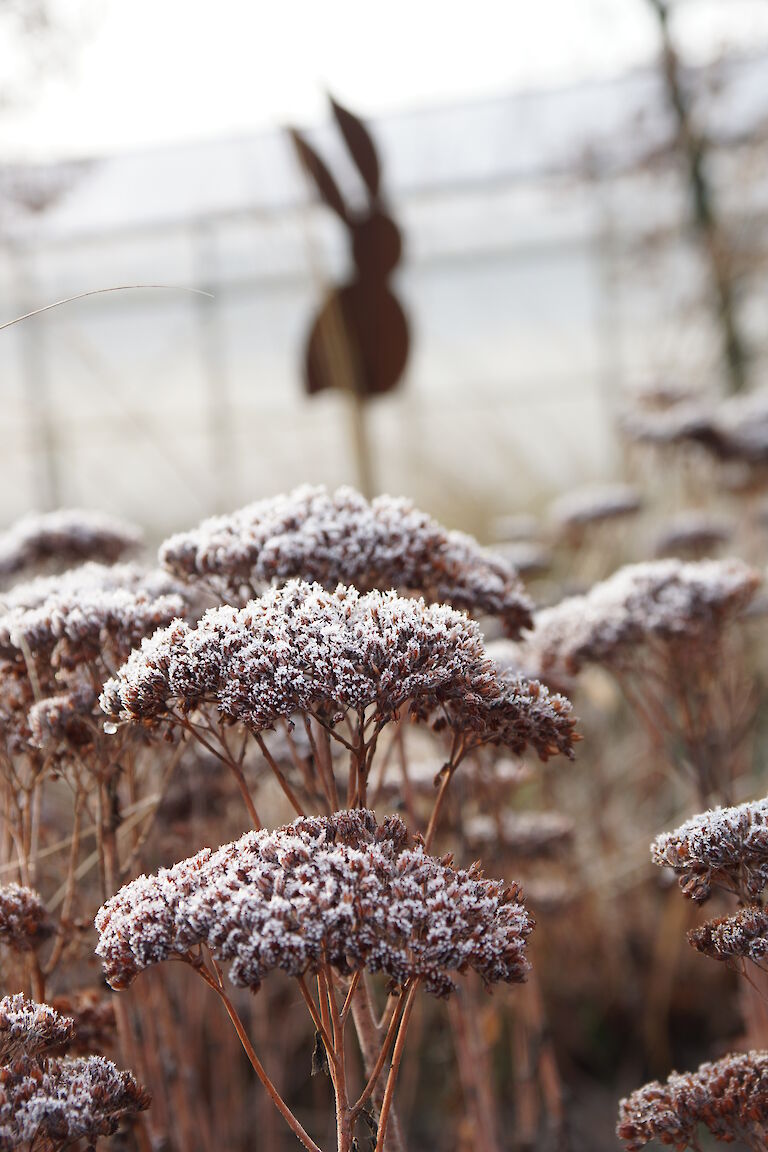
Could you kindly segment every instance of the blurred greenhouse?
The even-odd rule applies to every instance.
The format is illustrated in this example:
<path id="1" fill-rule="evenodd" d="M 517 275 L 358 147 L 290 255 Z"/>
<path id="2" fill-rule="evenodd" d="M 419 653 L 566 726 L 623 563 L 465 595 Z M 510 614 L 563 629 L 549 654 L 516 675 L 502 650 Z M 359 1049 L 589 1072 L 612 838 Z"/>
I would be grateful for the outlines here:
<path id="1" fill-rule="evenodd" d="M 386 193 L 405 236 L 405 256 L 396 280 L 412 331 L 411 360 L 399 391 L 368 405 L 376 488 L 408 493 L 446 520 L 486 534 L 493 516 L 535 505 L 576 482 L 606 478 L 616 470 L 615 416 L 626 390 L 653 381 L 720 388 L 719 340 L 699 244 L 688 227 L 689 195 L 660 71 L 647 68 L 615 80 L 393 115 L 370 121 L 382 155 Z M 52 165 L 3 170 L 1 312 L 3 320 L 90 289 L 127 285 L 168 285 L 89 297 L 5 330 L 0 345 L 5 442 L 0 516 L 7 522 L 30 508 L 96 504 L 149 525 L 153 534 L 306 480 L 333 484 L 357 480 L 344 395 L 327 393 L 308 402 L 301 388 L 301 352 L 323 286 L 344 276 L 348 258 L 343 230 L 312 198 L 285 134 L 278 132 Z M 760 54 L 730 60 L 688 76 L 696 115 L 712 141 L 707 167 L 719 208 L 736 240 L 764 216 L 768 202 L 765 128 L 768 123 L 768 60 Z M 767 262 L 752 240 L 739 268 L 740 317 L 756 374 L 768 354 Z M 329 125 L 308 135 L 347 177 L 349 197 L 360 196 L 348 158 Z"/>

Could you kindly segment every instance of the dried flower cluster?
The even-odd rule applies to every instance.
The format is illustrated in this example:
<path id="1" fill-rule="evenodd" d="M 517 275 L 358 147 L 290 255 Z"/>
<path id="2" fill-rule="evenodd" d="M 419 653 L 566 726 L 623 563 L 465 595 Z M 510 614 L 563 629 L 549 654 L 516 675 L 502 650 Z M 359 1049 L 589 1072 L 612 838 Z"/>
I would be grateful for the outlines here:
<path id="1" fill-rule="evenodd" d="M 88 560 L 97 560 L 112 563 L 136 547 L 142 538 L 140 532 L 132 526 L 98 511 L 78 509 L 62 509 L 50 513 L 29 515 L 18 521 L 5 533 L 0 534 L 0 575 L 9 576 L 52 560 L 60 568 Z"/>
<path id="2" fill-rule="evenodd" d="M 768 391 L 760 390 L 741 396 L 733 396 L 715 403 L 695 402 L 680 403 L 663 412 L 633 413 L 624 420 L 624 432 L 635 441 L 659 444 L 698 444 L 721 461 L 738 461 L 751 466 L 768 464 Z"/>
<path id="3" fill-rule="evenodd" d="M 583 528 L 589 525 L 617 520 L 636 514 L 642 508 L 642 499 L 638 490 L 631 485 L 621 484 L 609 484 L 577 489 L 566 493 L 553 502 L 550 508 L 550 517 L 556 526 L 565 531 Z"/>
<path id="4" fill-rule="evenodd" d="M 4 1152 L 24 1146 L 54 1152 L 71 1146 L 83 1138 L 91 1142 L 115 1132 L 121 1117 L 147 1109 L 150 1097 L 129 1072 L 119 1071 L 112 1062 L 97 1056 L 64 1060 L 21 1058 L 0 1069 L 0 1150 Z"/>
<path id="5" fill-rule="evenodd" d="M 18 952 L 34 950 L 47 940 L 54 930 L 40 895 L 32 889 L 13 883 L 0 887 L 0 943 Z"/>
<path id="6" fill-rule="evenodd" d="M 478 740 L 505 743 L 520 751 L 529 742 L 543 758 L 559 750 L 570 755 L 574 723 L 569 703 L 533 682 L 502 676 L 485 654 L 478 628 L 462 613 L 448 607 L 375 591 L 365 594 L 341 586 L 333 592 L 295 580 L 238 609 L 231 607 L 212 609 L 192 628 L 180 620 L 146 640 L 105 687 L 101 699 L 103 711 L 117 719 L 150 720 L 166 715 L 175 704 L 184 712 L 212 702 L 223 715 L 257 730 L 271 728 L 280 717 L 312 712 L 334 724 L 350 710 L 359 713 L 374 706 L 382 723 L 390 719 L 409 701 L 415 718 L 433 716 L 477 734 Z"/>
<path id="7" fill-rule="evenodd" d="M 354 810 L 329 817 L 305 818 L 275 831 L 252 832 L 214 852 L 208 849 L 152 877 L 143 876 L 127 885 L 102 907 L 95 921 L 100 937 L 97 953 L 103 958 L 107 980 L 116 988 L 124 988 L 146 967 L 206 944 L 216 960 L 229 962 L 233 983 L 257 989 L 268 972 L 279 968 L 294 976 L 318 970 L 325 960 L 344 972 L 364 968 L 385 973 L 397 984 L 420 977 L 429 991 L 443 996 L 455 987 L 451 973 L 476 970 L 487 984 L 522 981 L 528 968 L 524 945 L 533 926 L 518 889 L 485 879 L 477 868 L 458 870 L 426 854 L 421 846 L 407 847 L 406 827 L 398 817 L 390 817 L 379 827 L 372 811 Z"/>
<path id="8" fill-rule="evenodd" d="M 677 874 L 682 891 L 695 902 L 702 903 L 710 897 L 713 886 L 736 893 L 746 903 L 756 901 L 768 883 L 768 799 L 725 808 L 717 808 L 692 817 L 675 830 L 658 836 L 651 844 L 652 860 L 658 866 L 671 868 Z"/>
<path id="9" fill-rule="evenodd" d="M 174 575 L 190 580 L 202 580 L 228 602 L 240 604 L 263 591 L 268 585 L 296 579 L 319 583 L 330 590 L 340 583 L 355 586 L 360 592 L 393 588 L 471 612 L 498 617 L 511 637 L 530 624 L 531 604 L 518 579 L 515 569 L 500 557 L 486 552 L 470 537 L 446 530 L 406 500 L 382 495 L 370 503 L 352 488 L 341 488 L 331 495 L 322 487 L 303 486 L 289 494 L 254 503 L 230 515 L 211 518 L 192 531 L 173 536 L 161 547 L 160 560 Z"/>
<path id="10" fill-rule="evenodd" d="M 113 997 L 107 997 L 98 989 L 90 988 L 64 995 L 54 997 L 50 1005 L 59 1013 L 72 1018 L 74 1025 L 74 1032 L 66 1045 L 66 1050 L 69 1054 L 82 1055 L 95 1052 L 100 1053 L 114 1046 L 116 1038 L 116 1019 Z"/>
<path id="11" fill-rule="evenodd" d="M 725 961 L 741 958 L 760 964 L 768 953 L 768 913 L 759 905 L 748 905 L 732 916 L 715 918 L 688 932 L 688 940 L 694 948 L 710 958 Z"/>
<path id="12" fill-rule="evenodd" d="M 62 1015 L 51 1006 L 32 1001 L 20 993 L 0 999 L 0 1064 L 6 1064 L 20 1056 L 32 1057 L 52 1048 L 69 1044 L 74 1035 L 74 1021 L 69 1017 Z"/>
<path id="13" fill-rule="evenodd" d="M 5 655 L 19 658 L 22 647 L 35 655 L 48 658 L 54 666 L 68 669 L 93 659 L 104 651 L 124 657 L 141 638 L 184 612 L 185 601 L 170 577 L 159 571 L 146 571 L 133 564 L 110 566 L 90 563 L 57 576 L 43 577 L 15 587 L 0 598 L 0 649 Z"/>
<path id="14" fill-rule="evenodd" d="M 133 564 L 110 566 L 90 563 L 56 576 L 42 577 L 17 586 L 0 597 L 0 722 L 8 752 L 17 756 L 44 745 L 79 746 L 92 741 L 97 728 L 93 716 L 98 713 L 98 689 L 109 671 L 120 664 L 143 637 L 183 613 L 187 601 L 164 571 L 148 572 Z"/>
<path id="15" fill-rule="evenodd" d="M 718 1140 L 729 1143 L 741 1139 L 751 1148 L 764 1148 L 768 1127 L 768 1052 L 753 1052 L 729 1055 L 716 1062 L 702 1064 L 695 1073 L 672 1073 L 665 1083 L 651 1082 L 621 1101 L 617 1134 L 629 1152 L 638 1152 L 654 1139 L 665 1145 L 681 1149 L 700 1146 L 696 1141 L 697 1128 L 702 1125 Z"/>
<path id="16" fill-rule="evenodd" d="M 574 674 L 590 662 L 615 666 L 634 656 L 638 646 L 653 640 L 672 642 L 695 640 L 701 644 L 715 641 L 724 627 L 748 605 L 760 584 L 759 574 L 739 560 L 713 560 L 685 563 L 673 559 L 629 565 L 595 586 L 585 595 L 572 597 L 536 614 L 534 631 L 522 650 L 541 670 L 561 669 Z"/>
<path id="17" fill-rule="evenodd" d="M 554 854 L 573 838 L 574 826 L 573 819 L 556 811 L 504 811 L 500 812 L 498 819 L 491 815 L 480 815 L 466 822 L 464 832 L 468 843 L 473 850 L 490 846 L 496 850 L 502 850 L 513 856 L 521 858 L 538 858 Z"/>
<path id="18" fill-rule="evenodd" d="M 690 509 L 677 515 L 666 523 L 656 539 L 654 548 L 655 554 L 659 557 L 682 556 L 701 556 L 707 552 L 712 551 L 728 541 L 732 535 L 732 527 L 726 519 L 701 510 Z"/>

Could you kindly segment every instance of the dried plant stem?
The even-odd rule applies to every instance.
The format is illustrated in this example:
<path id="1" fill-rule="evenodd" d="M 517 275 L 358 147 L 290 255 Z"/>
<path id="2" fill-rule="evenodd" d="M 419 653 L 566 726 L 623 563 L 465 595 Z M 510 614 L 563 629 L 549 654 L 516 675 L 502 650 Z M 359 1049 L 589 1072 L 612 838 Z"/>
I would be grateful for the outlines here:
<path id="1" fill-rule="evenodd" d="M 456 1049 L 457 1065 L 468 1111 L 472 1117 L 477 1146 L 488 1152 L 499 1152 L 500 1148 L 494 1115 L 495 1111 L 486 1051 L 481 1038 L 478 1034 L 476 1006 L 466 996 L 465 988 L 460 988 L 453 994 L 449 1003 L 449 1019 Z"/>
<path id="2" fill-rule="evenodd" d="M 261 734 L 262 733 L 256 733 L 256 741 L 266 761 L 277 780 L 283 792 L 291 805 L 298 816 L 302 817 L 307 816 L 295 794 L 291 788 L 279 766 L 272 756 Z"/>
<path id="3" fill-rule="evenodd" d="M 314 1025 L 321 1038 L 327 1054 L 329 1058 L 335 1060 L 334 1043 L 325 1026 L 317 1007 L 307 986 L 305 977 L 302 974 L 297 980 L 302 996 L 309 1011 Z"/>
<path id="4" fill-rule="evenodd" d="M 402 993 L 398 1000 L 387 1031 L 371 1070 L 366 1084 L 354 1106 L 353 1111 L 359 1112 L 374 1092 L 396 1034 L 400 1016 L 400 1011 L 404 1002 L 404 997 Z"/>
<path id="5" fill-rule="evenodd" d="M 333 971 L 326 962 L 324 975 L 333 1033 L 333 1044 L 335 1075 L 333 1079 L 336 1101 L 337 1145 L 338 1152 L 351 1152 L 355 1116 L 349 1105 L 347 1082 L 344 1036 L 344 1023 L 339 1012 L 335 992 Z"/>
<path id="6" fill-rule="evenodd" d="M 360 1110 L 367 1099 L 371 1098 L 378 1111 L 381 1107 L 383 1096 L 380 1080 L 381 1066 L 393 1041 L 386 1036 L 382 1042 L 381 1033 L 384 1027 L 376 1022 L 367 981 L 367 975 L 364 971 L 357 993 L 350 1002 L 350 1008 L 362 1057 L 365 1074 L 369 1077 L 370 1091 L 366 1096 L 365 1091 L 354 1107 L 356 1112 Z M 388 1150 L 392 1152 L 404 1152 L 405 1144 L 397 1112 L 394 1108 L 390 1111 Z M 392 1013 L 388 1023 L 394 1037 L 394 1022 L 401 1004 L 401 997 L 396 997 L 394 1001 Z"/>
<path id="7" fill-rule="evenodd" d="M 387 1080 L 379 1119 L 378 1132 L 375 1152 L 384 1152 L 387 1127 L 390 1112 L 392 1105 L 395 1085 L 404 1049 L 407 1030 L 416 992 L 420 981 L 416 979 L 406 993 L 402 1014 L 393 1052 L 391 1065 Z"/>
<path id="8" fill-rule="evenodd" d="M 250 818 L 256 830 L 261 830 L 263 826 L 256 809 L 240 765 L 228 754 L 222 754 L 201 734 L 199 730 L 183 717 L 179 717 L 178 721 L 203 747 L 228 767 L 234 776 Z"/>
<path id="9" fill-rule="evenodd" d="M 549 1127 L 557 1134 L 558 1148 L 565 1152 L 567 1137 L 561 1081 L 554 1049 L 545 1014 L 541 988 L 538 978 L 536 968 L 532 967 L 526 983 L 521 990 L 521 1006 L 527 1017 L 532 1034 L 535 1040 L 538 1063 L 538 1077 Z"/>
<path id="10" fill-rule="evenodd" d="M 76 792 L 73 820 L 73 827 L 64 896 L 59 920 L 60 924 L 60 930 L 52 951 L 45 966 L 46 975 L 54 971 L 60 960 L 67 941 L 67 933 L 64 929 L 70 914 L 75 891 L 77 863 L 79 855 L 80 843 L 80 827 L 85 796 L 82 790 Z"/>
<path id="11" fill-rule="evenodd" d="M 744 979 L 739 982 L 740 997 L 745 1030 L 745 1043 L 749 1048 L 764 1049 L 768 1043 L 768 973 L 762 969 L 755 970 L 753 965 L 753 971 L 749 977 L 743 972 Z"/>
<path id="12" fill-rule="evenodd" d="M 290 754 L 295 767 L 301 776 L 303 780 L 307 795 L 322 803 L 323 796 L 317 791 L 316 781 L 313 780 L 309 763 L 300 753 L 293 736 L 292 727 L 288 720 L 282 718 L 281 725 L 285 734 Z M 306 718 L 304 724 L 308 724 Z"/>
<path id="13" fill-rule="evenodd" d="M 224 989 L 222 980 L 214 961 L 211 959 L 216 974 L 215 978 L 202 964 L 195 968 L 220 998 L 233 1025 L 243 1048 L 253 1068 L 272 1101 L 296 1137 L 308 1152 L 322 1152 L 293 1114 L 275 1087 L 257 1056 L 237 1011 Z"/>
<path id="14" fill-rule="evenodd" d="M 318 722 L 314 724 L 309 716 L 303 717 L 306 732 L 311 746 L 321 785 L 323 789 L 328 807 L 330 813 L 338 811 L 340 807 L 333 767 L 330 745 L 330 734 Z M 315 730 L 317 728 L 317 739 Z"/>

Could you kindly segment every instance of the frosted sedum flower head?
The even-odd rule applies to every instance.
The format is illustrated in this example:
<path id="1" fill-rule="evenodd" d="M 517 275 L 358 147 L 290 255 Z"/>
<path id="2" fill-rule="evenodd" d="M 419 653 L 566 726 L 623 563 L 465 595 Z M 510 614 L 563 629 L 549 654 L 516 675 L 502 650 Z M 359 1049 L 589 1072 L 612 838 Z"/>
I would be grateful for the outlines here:
<path id="1" fill-rule="evenodd" d="M 0 535 L 0 575 L 11 575 L 48 562 L 55 562 L 60 569 L 87 560 L 97 560 L 112 563 L 138 546 L 142 536 L 135 527 L 98 511 L 78 509 L 63 509 L 53 512 L 26 516 Z"/>
<path id="2" fill-rule="evenodd" d="M 704 903 L 709 897 L 714 886 L 736 893 L 745 903 L 756 901 L 768 883 L 768 799 L 725 808 L 716 808 L 691 818 L 674 831 L 660 835 L 651 843 L 651 854 L 654 863 L 661 867 L 669 867 L 677 874 L 682 891 L 697 903 Z"/>
<path id="3" fill-rule="evenodd" d="M 180 620 L 146 640 L 105 687 L 100 702 L 108 716 L 131 720 L 152 720 L 166 716 L 174 705 L 184 712 L 212 703 L 222 715 L 258 731 L 272 727 L 278 718 L 311 711 L 333 724 L 349 712 L 375 708 L 383 724 L 409 700 L 416 718 L 427 718 L 441 708 L 441 716 L 490 740 L 522 748 L 529 742 L 544 757 L 558 750 L 570 754 L 574 723 L 568 702 L 519 677 L 504 678 L 486 656 L 477 626 L 453 608 L 379 592 L 363 594 L 340 585 L 334 593 L 296 580 L 238 609 L 227 606 L 208 611 L 193 629 Z"/>
<path id="4" fill-rule="evenodd" d="M 570 491 L 557 498 L 550 507 L 550 517 L 556 526 L 565 532 L 572 532 L 595 524 L 613 521 L 631 516 L 639 512 L 642 506 L 642 501 L 639 491 L 631 485 L 621 484 L 607 484 L 591 486 Z"/>
<path id="5" fill-rule="evenodd" d="M 637 647 L 653 641 L 711 643 L 717 640 L 723 628 L 745 608 L 760 586 L 759 574 L 739 560 L 710 560 L 686 563 L 672 559 L 625 566 L 584 595 L 572 597 L 536 614 L 533 632 L 522 648 L 535 667 L 576 673 L 591 662 L 613 666 L 633 658 Z"/>
<path id="6" fill-rule="evenodd" d="M 731 916 L 715 918 L 688 932 L 688 940 L 696 950 L 713 959 L 727 962 L 739 958 L 748 959 L 762 965 L 768 952 L 768 913 L 758 905 L 749 905 Z"/>
<path id="7" fill-rule="evenodd" d="M 147 1109 L 150 1097 L 129 1072 L 119 1071 L 112 1062 L 101 1057 L 92 1057 L 60 1061 L 51 1059 L 41 1061 L 22 1058 L 0 1069 L 0 1152 L 23 1147 L 59 1152 L 82 1139 L 93 1142 L 99 1137 L 114 1134 L 121 1117 Z"/>
<path id="8" fill-rule="evenodd" d="M 705 510 L 689 509 L 668 520 L 657 538 L 654 546 L 655 554 L 660 557 L 680 555 L 691 556 L 714 551 L 727 542 L 733 535 L 732 525 L 722 517 L 715 516 Z"/>
<path id="9" fill-rule="evenodd" d="M 325 960 L 343 972 L 360 969 L 386 973 L 396 985 L 420 977 L 430 992 L 444 996 L 455 987 L 452 974 L 475 970 L 487 984 L 523 981 L 529 966 L 525 956 L 526 939 L 534 925 L 516 887 L 485 879 L 476 866 L 463 871 L 428 855 L 419 844 L 408 848 L 406 827 L 398 817 L 390 817 L 379 827 L 371 810 L 353 810 L 326 817 L 302 818 L 279 830 L 252 832 L 214 852 L 207 850 L 153 876 L 143 876 L 122 888 L 99 912 L 95 922 L 100 935 L 97 953 L 103 959 L 106 978 L 114 988 L 125 989 L 144 968 L 172 957 L 183 957 L 204 942 L 217 960 L 229 963 L 232 982 L 256 990 L 268 972 L 278 968 L 295 977 L 318 970 Z"/>
<path id="10" fill-rule="evenodd" d="M 0 1063 L 4 1064 L 21 1056 L 33 1056 L 53 1047 L 68 1044 L 74 1037 L 74 1019 L 61 1015 L 47 1004 L 36 1003 L 20 993 L 0 998 Z"/>
<path id="11" fill-rule="evenodd" d="M 257 502 L 231 514 L 206 520 L 196 529 L 170 537 L 160 549 L 160 562 L 179 578 L 204 581 L 225 600 L 239 605 L 271 585 L 297 578 L 333 589 L 339 582 L 366 591 L 393 588 L 474 613 L 499 617 L 511 637 L 530 623 L 531 605 L 511 563 L 482 549 L 473 538 L 446 530 L 406 500 L 383 495 L 370 502 L 351 488 L 343 487 L 331 494 L 322 487 L 303 486 L 288 494 Z"/>
<path id="12" fill-rule="evenodd" d="M 23 649 L 60 667 L 69 669 L 97 658 L 104 649 L 123 658 L 140 639 L 181 614 L 185 608 L 185 601 L 167 574 L 145 570 L 134 564 L 110 566 L 91 563 L 54 577 L 43 577 L 15 587 L 0 597 L 0 650 L 10 658 L 20 659 Z"/>
<path id="13" fill-rule="evenodd" d="M 729 1055 L 716 1062 L 702 1064 L 696 1072 L 681 1074 L 673 1071 L 665 1083 L 651 1082 L 620 1102 L 617 1135 L 624 1143 L 627 1152 L 638 1152 L 653 1140 L 674 1148 L 701 1147 L 696 1141 L 697 1126 L 703 1125 L 715 1139 L 728 1143 L 741 1139 L 750 1147 L 763 1147 L 768 1125 L 768 1052 L 752 1051 L 748 1053 Z"/>
<path id="14" fill-rule="evenodd" d="M 0 887 L 0 945 L 4 945 L 17 952 L 34 950 L 47 940 L 53 932 L 53 928 L 40 895 L 32 889 L 13 883 Z"/>

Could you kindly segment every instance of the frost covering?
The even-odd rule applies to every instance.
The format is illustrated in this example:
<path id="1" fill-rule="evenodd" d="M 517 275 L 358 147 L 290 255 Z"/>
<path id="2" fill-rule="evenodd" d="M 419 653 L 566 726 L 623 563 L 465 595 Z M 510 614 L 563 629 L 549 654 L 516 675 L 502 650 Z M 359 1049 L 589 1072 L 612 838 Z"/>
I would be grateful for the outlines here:
<path id="1" fill-rule="evenodd" d="M 697 903 L 702 903 L 710 897 L 713 886 L 734 892 L 745 902 L 755 901 L 768 883 L 768 799 L 723 808 L 719 807 L 692 817 L 675 830 L 658 836 L 651 844 L 652 861 L 659 866 L 672 868 L 678 876 L 682 891 Z"/>
<path id="2" fill-rule="evenodd" d="M 334 593 L 296 580 L 238 609 L 227 606 L 208 611 L 194 628 L 179 620 L 143 643 L 105 687 L 100 701 L 105 713 L 120 719 L 151 720 L 166 716 L 175 703 L 183 712 L 211 703 L 228 719 L 242 721 L 255 731 L 272 727 L 279 717 L 312 712 L 335 724 L 347 712 L 375 708 L 383 724 L 409 700 L 413 719 L 431 718 L 476 734 L 477 740 L 503 743 L 520 752 L 529 742 L 543 758 L 558 751 L 571 755 L 574 722 L 568 701 L 521 677 L 503 675 L 486 656 L 478 629 L 464 614 L 448 607 L 380 592 L 362 593 L 340 586 Z"/>
<path id="3" fill-rule="evenodd" d="M 451 973 L 476 970 L 486 983 L 523 981 L 528 967 L 524 945 L 533 925 L 517 887 L 485 879 L 479 869 L 459 870 L 427 854 L 419 844 L 408 848 L 406 827 L 398 817 L 390 817 L 379 827 L 371 810 L 354 810 L 327 817 L 303 818 L 275 831 L 251 832 L 215 851 L 207 850 L 153 876 L 143 876 L 124 887 L 102 907 L 95 920 L 100 936 L 97 952 L 103 959 L 106 978 L 114 988 L 125 989 L 142 969 L 205 943 L 218 961 L 229 962 L 232 982 L 256 990 L 269 971 L 279 968 L 294 976 L 318 970 L 326 960 L 342 972 L 363 968 L 386 973 L 396 984 L 420 977 L 428 990 L 442 996 L 455 988 Z"/>
<path id="4" fill-rule="evenodd" d="M 716 1062 L 702 1064 L 696 1072 L 680 1074 L 674 1071 L 663 1084 L 654 1080 L 620 1102 L 617 1135 L 625 1144 L 626 1152 L 638 1152 L 654 1139 L 678 1149 L 701 1146 L 696 1142 L 697 1128 L 701 1123 L 716 1139 L 729 1143 L 741 1138 L 750 1148 L 763 1148 L 768 1126 L 768 1052 L 752 1051 L 748 1053 L 729 1055 Z"/>
<path id="5" fill-rule="evenodd" d="M 695 949 L 713 959 L 726 961 L 739 957 L 761 964 L 768 953 L 768 913 L 758 905 L 749 905 L 731 916 L 715 918 L 688 932 L 688 940 Z"/>
<path id="6" fill-rule="evenodd" d="M 92 1056 L 87 1058 L 39 1061 L 23 1057 L 0 1070 L 0 1151 L 4 1152 L 24 1146 L 56 1151 L 69 1147 L 81 1138 L 91 1141 L 115 1131 L 121 1116 L 148 1108 L 149 1098 L 130 1073 L 118 1070 L 112 1062 L 104 1058 Z"/>
<path id="7" fill-rule="evenodd" d="M 0 999 L 0 1063 L 5 1063 L 21 1055 L 32 1056 L 52 1047 L 69 1043 L 74 1037 L 74 1020 L 55 1011 L 51 1006 L 31 1000 L 20 993 Z"/>
<path id="8" fill-rule="evenodd" d="M 272 584 L 297 578 L 333 589 L 338 583 L 353 585 L 361 591 L 397 589 L 474 613 L 496 616 L 503 622 L 506 632 L 514 638 L 530 622 L 531 604 L 511 563 L 482 549 L 472 537 L 446 530 L 407 500 L 384 495 L 370 502 L 348 486 L 329 494 L 324 487 L 303 486 L 288 494 L 254 503 L 229 515 L 208 519 L 194 530 L 172 536 L 160 549 L 160 562 L 178 577 L 203 581 L 226 600 L 240 605 Z"/>
<path id="9" fill-rule="evenodd" d="M 589 663 L 618 664 L 633 657 L 636 646 L 658 641 L 669 643 L 686 641 L 715 642 L 723 628 L 750 602 L 761 582 L 758 573 L 739 560 L 710 560 L 686 563 L 672 559 L 626 566 L 585 594 L 569 598 L 536 614 L 533 632 L 521 648 L 521 659 L 543 670 L 554 668 L 576 673 Z"/>
<path id="10" fill-rule="evenodd" d="M 60 575 L 39 578 L 17 586 L 0 596 L 0 652 L 20 659 L 20 647 L 25 645 L 33 654 L 49 654 L 54 664 L 69 667 L 100 654 L 101 646 L 125 654 L 139 638 L 184 612 L 185 600 L 168 574 L 158 571 L 147 571 L 134 564 L 108 566 L 90 563 Z"/>
<path id="11" fill-rule="evenodd" d="M 80 509 L 63 509 L 52 512 L 25 516 L 0 536 L 0 575 L 10 575 L 49 561 L 55 561 L 59 567 L 87 560 L 114 561 L 139 545 L 141 533 L 133 526 L 100 512 Z"/>
<path id="12" fill-rule="evenodd" d="M 0 886 L 0 945 L 5 945 L 16 951 L 26 951 L 34 949 L 50 937 L 53 929 L 41 897 L 35 890 L 15 883 Z"/>

